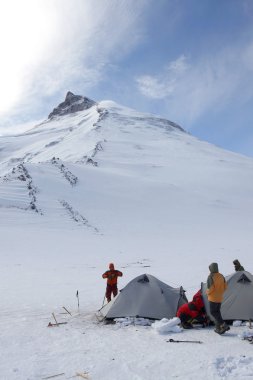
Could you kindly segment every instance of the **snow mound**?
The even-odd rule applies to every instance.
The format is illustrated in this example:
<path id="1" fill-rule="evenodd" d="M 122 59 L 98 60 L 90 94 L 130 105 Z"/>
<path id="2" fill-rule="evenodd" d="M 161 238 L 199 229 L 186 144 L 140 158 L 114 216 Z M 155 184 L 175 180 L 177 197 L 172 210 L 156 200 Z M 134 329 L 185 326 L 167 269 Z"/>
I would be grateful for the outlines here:
<path id="1" fill-rule="evenodd" d="M 253 331 L 250 331 L 246 330 L 244 331 L 240 334 L 237 336 L 241 339 L 246 339 L 252 337 L 253 337 Z"/>
<path id="2" fill-rule="evenodd" d="M 155 321 L 152 325 L 152 328 L 157 332 L 160 334 L 165 334 L 170 332 L 179 333 L 183 331 L 179 325 L 180 323 L 180 319 L 176 317 L 175 317 L 171 319 L 163 318 L 163 319 L 159 321 Z"/>
<path id="3" fill-rule="evenodd" d="M 114 320 L 118 326 L 119 325 L 121 327 L 132 325 L 150 326 L 151 324 L 150 320 L 145 318 L 129 317 L 126 317 L 122 318 L 115 318 Z"/>
<path id="4" fill-rule="evenodd" d="M 233 322 L 233 327 L 238 327 L 242 325 L 242 321 L 240 320 L 236 320 L 234 321 Z"/>

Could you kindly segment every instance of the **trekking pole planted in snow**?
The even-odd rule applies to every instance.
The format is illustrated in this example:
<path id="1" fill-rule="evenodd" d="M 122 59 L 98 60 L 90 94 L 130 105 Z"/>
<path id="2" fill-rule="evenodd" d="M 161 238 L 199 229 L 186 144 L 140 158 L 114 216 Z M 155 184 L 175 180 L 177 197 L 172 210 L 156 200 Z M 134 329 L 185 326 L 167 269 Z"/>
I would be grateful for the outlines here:
<path id="1" fill-rule="evenodd" d="M 79 294 L 77 289 L 76 296 L 78 300 L 78 312 L 79 310 Z"/>

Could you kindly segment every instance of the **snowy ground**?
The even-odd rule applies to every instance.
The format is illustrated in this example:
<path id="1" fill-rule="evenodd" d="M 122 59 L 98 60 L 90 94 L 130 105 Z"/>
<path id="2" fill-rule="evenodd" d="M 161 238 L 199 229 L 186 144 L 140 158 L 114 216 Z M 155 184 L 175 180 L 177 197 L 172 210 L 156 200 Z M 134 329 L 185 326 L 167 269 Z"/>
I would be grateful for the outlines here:
<path id="1" fill-rule="evenodd" d="M 219 336 L 213 332 L 212 328 L 190 330 L 175 334 L 160 335 L 150 327 L 138 326 L 123 327 L 116 325 L 104 325 L 98 322 L 94 313 L 102 304 L 104 287 L 100 275 L 103 269 L 98 258 L 94 260 L 88 255 L 94 267 L 89 266 L 84 258 L 69 254 L 68 258 L 56 260 L 45 252 L 44 262 L 24 262 L 19 255 L 19 263 L 14 260 L 12 264 L 1 267 L 1 277 L 5 286 L 1 292 L 2 305 L 1 320 L 1 362 L 0 367 L 1 379 L 40 379 L 63 373 L 59 378 L 68 379 L 80 372 L 89 374 L 88 379 L 166 379 L 170 378 L 189 379 L 215 379 L 226 378 L 243 379 L 253 376 L 253 346 L 237 337 L 244 331 L 250 330 L 245 326 L 234 327 L 224 336 Z M 128 269 L 124 269 L 120 259 L 118 267 L 124 271 L 125 281 L 137 273 L 141 273 L 148 270 L 141 268 L 141 264 L 129 263 Z M 169 338 L 180 340 L 201 340 L 203 344 L 185 343 L 166 343 Z M 51 312 L 54 312 L 58 322 L 69 322 L 58 327 L 47 327 L 49 322 L 54 322 Z M 79 288 L 80 308 L 78 312 L 75 294 Z M 62 306 L 66 306 L 73 316 L 66 313 Z M 156 270 L 149 269 L 153 274 Z"/>
<path id="2" fill-rule="evenodd" d="M 119 288 L 123 288 L 133 278 L 144 273 L 150 273 L 173 287 L 183 286 L 189 299 L 200 287 L 201 282 L 207 280 L 209 263 L 217 260 L 221 272 L 226 276 L 233 271 L 233 259 L 238 258 L 246 269 L 252 273 L 253 187 L 252 175 L 253 163 L 251 159 L 227 152 L 195 139 L 187 134 L 169 127 L 164 120 L 149 117 L 103 102 L 101 108 L 107 106 L 111 114 L 104 119 L 95 109 L 44 124 L 23 135 L 2 137 L 0 143 L 0 232 L 1 245 L 0 266 L 1 289 L 0 340 L 1 348 L 0 379 L 37 380 L 60 374 L 56 379 L 81 378 L 77 373 L 86 373 L 88 379 L 159 380 L 174 378 L 183 379 L 245 379 L 253 376 L 253 346 L 237 337 L 249 328 L 245 326 L 233 327 L 223 336 L 217 336 L 211 328 L 160 335 L 150 327 L 136 326 L 103 325 L 96 320 L 95 312 L 102 306 L 106 284 L 101 276 L 111 261 L 125 274 L 119 281 Z M 184 340 L 201 340 L 202 344 L 165 342 L 170 338 Z M 54 322 L 52 312 L 60 322 L 69 322 L 58 327 L 47 327 L 49 322 Z M 76 290 L 80 295 L 80 310 L 77 309 Z M 72 317 L 64 311 L 63 305 L 71 312 Z M 59 162 L 52 161 L 53 156 L 61 158 Z"/>

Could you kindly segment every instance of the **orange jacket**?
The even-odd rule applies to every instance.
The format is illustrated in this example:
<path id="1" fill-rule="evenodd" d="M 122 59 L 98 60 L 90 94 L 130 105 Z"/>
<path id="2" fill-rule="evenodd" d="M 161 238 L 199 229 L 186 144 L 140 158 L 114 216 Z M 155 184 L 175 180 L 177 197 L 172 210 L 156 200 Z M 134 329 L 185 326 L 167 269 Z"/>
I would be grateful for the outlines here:
<path id="1" fill-rule="evenodd" d="M 102 276 L 103 278 L 107 278 L 107 284 L 109 285 L 113 285 L 117 284 L 117 279 L 118 277 L 122 277 L 123 275 L 123 273 L 117 270 L 109 270 L 105 272 Z"/>
<path id="2" fill-rule="evenodd" d="M 209 289 L 206 290 L 206 293 L 209 301 L 217 303 L 221 303 L 223 299 L 223 295 L 225 291 L 227 288 L 227 284 L 223 275 L 218 272 L 216 273 L 212 273 L 212 284 Z"/>

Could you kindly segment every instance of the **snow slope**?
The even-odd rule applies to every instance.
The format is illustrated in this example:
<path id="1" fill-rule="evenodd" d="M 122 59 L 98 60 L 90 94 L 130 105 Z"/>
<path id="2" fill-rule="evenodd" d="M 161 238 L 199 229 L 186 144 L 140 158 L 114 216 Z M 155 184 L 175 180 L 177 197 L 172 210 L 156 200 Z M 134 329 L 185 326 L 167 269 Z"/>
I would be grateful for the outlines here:
<path id="1" fill-rule="evenodd" d="M 222 273 L 226 275 L 233 271 L 232 259 L 238 258 L 247 270 L 252 271 L 253 187 L 253 160 L 221 149 L 198 140 L 167 120 L 134 111 L 109 101 L 91 102 L 90 107 L 81 111 L 52 117 L 23 134 L 0 137 L 0 216 L 1 260 L 0 264 L 2 310 L 0 319 L 2 356 L 0 367 L 1 379 L 38 379 L 60 373 L 59 379 L 71 378 L 78 372 L 88 371 L 90 379 L 193 379 L 197 375 L 199 379 L 242 378 L 253 376 L 253 361 L 252 346 L 236 337 L 247 327 L 234 327 L 223 338 L 213 333 L 212 329 L 189 331 L 175 335 L 181 339 L 202 340 L 204 344 L 196 345 L 167 343 L 168 337 L 158 335 L 149 327 L 135 327 L 105 326 L 98 323 L 94 315 L 103 303 L 105 284 L 101 277 L 111 260 L 124 274 L 119 284 L 120 289 L 138 274 L 149 273 L 172 286 L 184 285 L 189 299 L 199 289 L 201 281 L 205 281 L 208 274 L 208 265 L 214 261 L 218 262 Z M 47 328 L 48 321 L 53 322 L 52 313 L 69 324 L 56 328 Z M 76 294 L 78 288 L 80 297 L 80 309 L 78 313 Z M 63 314 L 62 306 L 67 307 L 74 315 Z"/>

